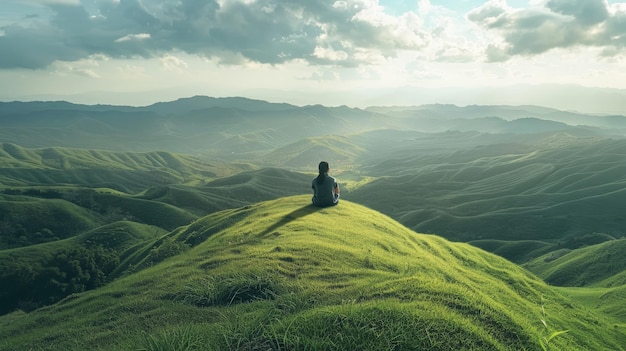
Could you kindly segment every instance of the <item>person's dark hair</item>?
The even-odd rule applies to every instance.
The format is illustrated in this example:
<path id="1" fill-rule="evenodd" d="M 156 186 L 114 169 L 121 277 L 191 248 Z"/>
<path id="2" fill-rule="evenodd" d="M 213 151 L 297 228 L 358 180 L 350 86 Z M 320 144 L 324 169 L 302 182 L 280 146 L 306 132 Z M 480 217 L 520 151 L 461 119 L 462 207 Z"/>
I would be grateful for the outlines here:
<path id="1" fill-rule="evenodd" d="M 318 177 L 317 175 L 316 182 L 317 184 L 321 184 L 323 183 L 325 179 L 325 175 L 329 170 L 329 166 L 328 162 L 324 161 L 321 161 L 318 166 L 319 172 Z"/>

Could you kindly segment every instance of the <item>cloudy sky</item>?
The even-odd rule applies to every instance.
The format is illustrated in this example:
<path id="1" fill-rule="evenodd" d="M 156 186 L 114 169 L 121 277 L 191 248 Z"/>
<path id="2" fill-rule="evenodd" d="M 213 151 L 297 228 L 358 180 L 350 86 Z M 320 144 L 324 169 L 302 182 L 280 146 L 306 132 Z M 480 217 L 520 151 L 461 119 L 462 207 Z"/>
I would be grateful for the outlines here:
<path id="1" fill-rule="evenodd" d="M 607 103 L 600 95 L 625 97 L 626 88 L 626 2 L 601 0 L 353 0 L 344 1 L 299 0 L 1 0 L 0 9 L 0 101 L 23 100 L 67 100 L 76 102 L 142 105 L 196 95 L 223 96 L 244 96 L 278 102 L 309 104 L 364 106 L 385 104 L 454 103 L 544 103 L 557 106 L 575 101 L 571 108 L 600 108 Z M 581 87 L 606 89 L 589 91 Z"/>

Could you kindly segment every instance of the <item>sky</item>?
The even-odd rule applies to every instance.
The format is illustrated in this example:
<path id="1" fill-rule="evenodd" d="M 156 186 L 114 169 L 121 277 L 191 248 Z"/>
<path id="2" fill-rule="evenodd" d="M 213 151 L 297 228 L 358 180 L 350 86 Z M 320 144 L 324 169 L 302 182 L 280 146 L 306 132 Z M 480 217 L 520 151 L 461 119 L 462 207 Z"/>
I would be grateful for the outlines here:
<path id="1" fill-rule="evenodd" d="M 425 103 L 484 104 L 537 104 L 566 109 L 626 114 L 626 2 L 601 0 L 351 0 L 345 1 L 287 0 L 0 0 L 0 101 L 61 100 L 92 104 L 143 105 L 197 95 L 216 96 L 240 96 L 299 105 L 316 104 L 362 107 L 376 105 L 413 105 Z"/>

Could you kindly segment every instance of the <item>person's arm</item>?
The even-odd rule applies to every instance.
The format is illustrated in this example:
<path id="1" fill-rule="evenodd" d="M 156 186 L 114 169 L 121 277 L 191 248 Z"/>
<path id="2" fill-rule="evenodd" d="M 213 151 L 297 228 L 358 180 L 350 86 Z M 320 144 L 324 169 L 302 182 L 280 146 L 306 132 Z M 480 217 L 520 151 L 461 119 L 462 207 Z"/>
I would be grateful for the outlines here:
<path id="1" fill-rule="evenodd" d="M 341 194 L 340 193 L 340 189 L 338 185 L 339 184 L 335 182 L 334 193 L 337 195 Z"/>

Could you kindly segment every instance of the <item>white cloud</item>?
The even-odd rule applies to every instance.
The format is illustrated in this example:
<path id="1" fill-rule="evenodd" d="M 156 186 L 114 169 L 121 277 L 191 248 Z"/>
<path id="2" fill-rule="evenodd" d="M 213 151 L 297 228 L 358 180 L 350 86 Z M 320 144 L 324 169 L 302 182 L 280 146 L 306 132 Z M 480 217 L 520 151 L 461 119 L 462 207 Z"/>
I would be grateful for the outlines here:
<path id="1" fill-rule="evenodd" d="M 502 39 L 500 43 L 493 43 L 487 47 L 487 56 L 497 61 L 503 59 L 506 54 L 510 57 L 514 55 L 537 55 L 557 48 L 598 47 L 604 48 L 604 54 L 617 54 L 626 48 L 626 7 L 619 5 L 609 5 L 606 0 L 551 0 L 536 2 L 534 6 L 524 9 L 515 9 L 508 7 L 505 0 L 492 0 L 468 13 L 467 18 L 486 30 L 492 31 L 500 35 Z M 496 55 L 495 47 L 500 51 Z"/>
<path id="2" fill-rule="evenodd" d="M 183 72 L 184 70 L 188 68 L 188 65 L 184 60 L 172 55 L 168 54 L 167 54 L 160 58 L 162 67 L 169 71 Z"/>
<path id="3" fill-rule="evenodd" d="M 496 25 L 501 20 L 501 16 L 505 15 L 507 12 L 511 12 L 512 10 L 507 4 L 505 0 L 490 0 L 481 6 L 471 11 L 467 14 L 467 18 L 471 21 L 476 23 L 484 27 L 490 27 Z"/>
<path id="4" fill-rule="evenodd" d="M 326 60 L 332 62 L 338 62 L 348 60 L 349 56 L 347 52 L 340 50 L 335 50 L 331 48 L 326 48 L 318 46 L 314 49 L 313 56 L 322 60 Z"/>
<path id="5" fill-rule="evenodd" d="M 419 0 L 418 3 L 418 11 L 420 15 L 425 16 L 429 14 L 432 8 L 432 5 L 429 0 Z"/>
<path id="6" fill-rule="evenodd" d="M 137 41 L 149 39 L 151 35 L 147 33 L 141 33 L 139 34 L 128 34 L 113 41 L 117 43 L 123 42 L 132 41 Z"/>
<path id="7" fill-rule="evenodd" d="M 501 47 L 491 44 L 489 45 L 488 45 L 485 51 L 486 57 L 488 62 L 503 62 L 509 59 L 510 57 L 506 52 L 506 50 L 501 48 Z"/>
<path id="8" fill-rule="evenodd" d="M 332 6 L 333 8 L 345 10 L 348 8 L 348 5 L 346 1 L 335 1 Z"/>
<path id="9" fill-rule="evenodd" d="M 369 37 L 368 39 L 374 44 L 371 49 L 389 49 L 392 51 L 398 49 L 412 49 L 417 50 L 426 46 L 429 40 L 429 36 L 423 28 L 422 20 L 412 12 L 405 13 L 398 17 L 392 16 L 385 13 L 383 7 L 375 5 L 364 8 L 355 14 L 351 19 L 353 22 L 367 24 L 366 32 Z M 355 40 L 355 37 L 350 38 Z"/>
<path id="10" fill-rule="evenodd" d="M 91 78 L 101 78 L 101 74 L 98 72 L 102 63 L 106 62 L 110 59 L 103 55 L 91 55 L 90 57 L 83 59 L 69 62 L 65 61 L 56 61 L 53 65 L 53 71 L 55 75 L 64 76 L 76 75 Z"/>

